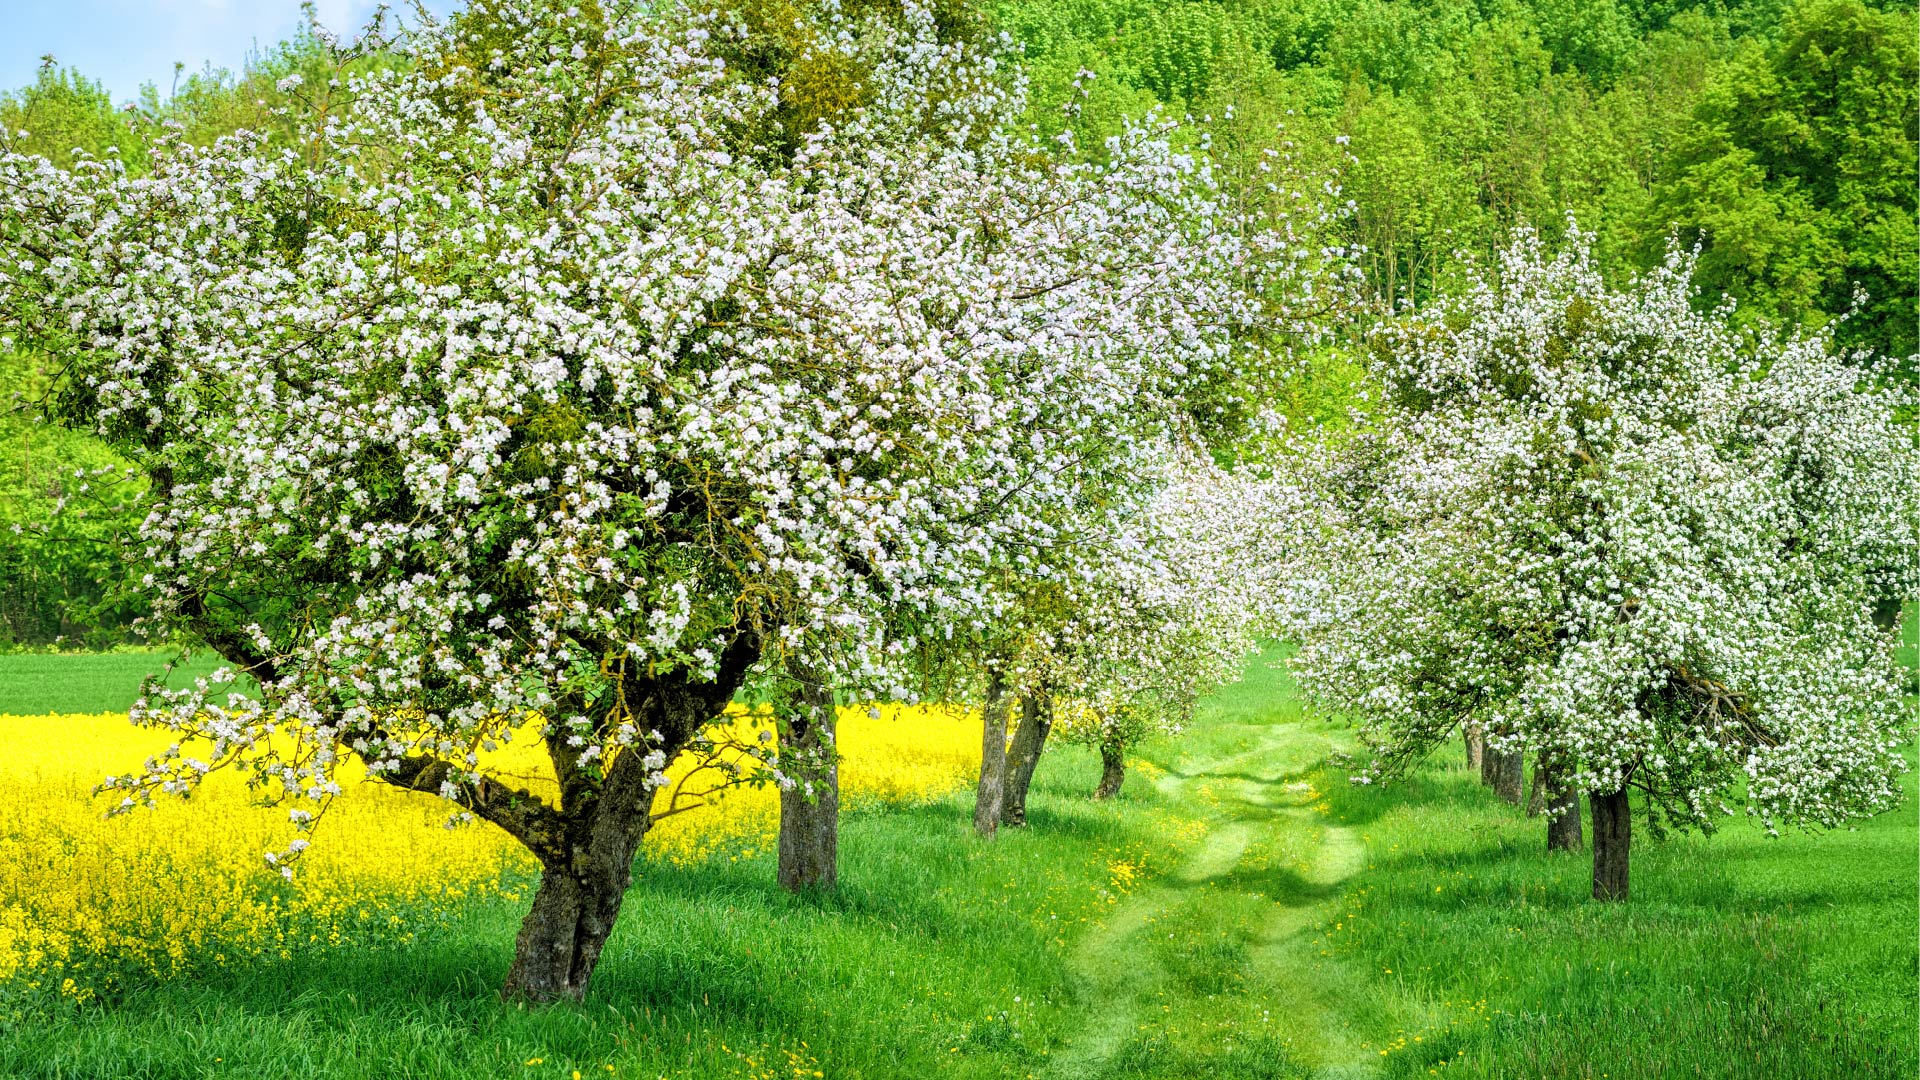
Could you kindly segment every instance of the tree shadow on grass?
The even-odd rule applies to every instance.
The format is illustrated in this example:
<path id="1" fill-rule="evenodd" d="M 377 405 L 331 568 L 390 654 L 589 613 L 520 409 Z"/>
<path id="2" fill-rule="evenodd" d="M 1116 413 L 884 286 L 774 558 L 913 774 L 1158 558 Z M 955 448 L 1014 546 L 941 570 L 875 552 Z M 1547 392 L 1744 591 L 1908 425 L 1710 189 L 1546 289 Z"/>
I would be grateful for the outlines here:
<path id="1" fill-rule="evenodd" d="M 1467 771 L 1420 769 L 1390 780 L 1361 784 L 1352 782 L 1348 771 L 1326 764 L 1316 774 L 1309 774 L 1330 805 L 1332 816 L 1339 824 L 1354 826 L 1371 825 L 1392 811 L 1401 809 L 1414 810 L 1448 807 L 1472 808 L 1504 806 L 1492 793 Z"/>
<path id="2" fill-rule="evenodd" d="M 1207 879 L 1207 884 L 1218 888 L 1259 895 L 1276 902 L 1293 906 L 1305 906 L 1321 903 L 1343 894 L 1346 889 L 1346 882 L 1334 883 L 1316 882 L 1297 872 L 1281 868 L 1248 868 L 1244 864 L 1222 874 Z"/>
<path id="3" fill-rule="evenodd" d="M 192 978 L 132 988 L 118 1007 L 147 1015 L 180 1020 L 230 1011 L 338 1030 L 353 1029 L 367 1022 L 447 1029 L 480 1036 L 519 1010 L 498 996 L 512 953 L 519 911 L 484 911 L 484 926 L 459 928 L 446 936 L 354 952 L 340 951 L 214 971 Z M 707 929 L 665 941 L 623 918 L 603 956 L 585 1003 L 533 1010 L 543 1046 L 584 1057 L 606 1052 L 609 1037 L 600 1020 L 582 1016 L 611 1009 L 710 1015 L 780 1030 L 800 1021 L 796 1000 L 767 992 L 770 986 L 795 985 L 797 979 L 825 985 L 838 965 L 826 963 L 801 971 L 812 950 L 782 947 L 805 937 L 800 931 L 748 939 Z M 628 915 L 643 917 L 644 896 L 630 896 Z"/>

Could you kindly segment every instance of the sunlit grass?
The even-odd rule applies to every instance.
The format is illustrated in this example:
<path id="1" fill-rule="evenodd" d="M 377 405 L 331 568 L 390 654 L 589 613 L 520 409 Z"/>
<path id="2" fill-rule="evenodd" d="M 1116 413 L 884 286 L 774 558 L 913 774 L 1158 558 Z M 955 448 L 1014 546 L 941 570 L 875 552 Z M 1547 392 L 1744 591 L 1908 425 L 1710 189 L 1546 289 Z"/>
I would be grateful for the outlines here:
<path id="1" fill-rule="evenodd" d="M 1636 840 L 1632 902 L 1607 908 L 1587 902 L 1587 860 L 1544 854 L 1544 825 L 1497 801 L 1445 752 L 1402 786 L 1354 788 L 1324 758 L 1348 736 L 1338 723 L 1300 713 L 1284 674 L 1256 661 L 1247 680 L 1207 701 L 1187 737 L 1142 748 L 1118 801 L 1088 800 L 1100 766 L 1085 750 L 1057 747 L 1041 762 L 1028 827 L 982 844 L 969 831 L 970 790 L 852 800 L 841 835 L 842 888 L 799 898 L 778 890 L 757 791 L 710 817 L 759 822 L 708 853 L 655 851 L 643 862 L 586 1004 L 542 1010 L 503 1008 L 495 997 L 526 902 L 503 889 L 395 907 L 414 935 L 368 932 L 347 944 L 127 981 L 118 995 L 85 1003 L 52 992 L 0 997 L 0 1075 L 45 1078 L 286 1077 L 290 1078 L 645 1077 L 1014 1078 L 1071 1074 L 1059 1059 L 1122 1003 L 1129 1007 L 1113 1045 L 1080 1074 L 1093 1080 L 1296 1080 L 1366 1059 L 1379 1076 L 1902 1079 L 1915 1073 L 1915 801 L 1855 832 L 1769 838 L 1739 822 L 1713 839 Z M 1325 836 L 1339 827 L 1367 838 L 1366 866 L 1337 885 L 1315 880 Z M 1184 869 L 1229 829 L 1245 830 L 1237 859 L 1198 881 Z M 843 740 L 850 786 L 865 748 L 850 717 Z M 448 841 L 437 813 L 421 820 L 422 843 Z"/>

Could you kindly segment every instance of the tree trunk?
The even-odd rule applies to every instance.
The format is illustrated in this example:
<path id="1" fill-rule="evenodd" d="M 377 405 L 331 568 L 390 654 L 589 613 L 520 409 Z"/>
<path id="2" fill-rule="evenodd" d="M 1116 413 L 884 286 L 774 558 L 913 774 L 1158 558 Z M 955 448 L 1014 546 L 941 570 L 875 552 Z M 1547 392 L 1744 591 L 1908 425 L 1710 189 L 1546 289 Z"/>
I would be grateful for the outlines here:
<path id="1" fill-rule="evenodd" d="M 1527 817 L 1536 817 L 1541 815 L 1545 810 L 1548 799 L 1545 788 L 1548 770 L 1544 755 L 1536 755 L 1532 779 L 1525 802 L 1525 813 Z"/>
<path id="2" fill-rule="evenodd" d="M 502 992 L 502 998 L 537 1003 L 582 999 L 628 889 L 637 842 L 630 847 L 618 842 L 588 844 L 585 850 L 577 850 L 571 865 L 545 866 L 530 910 L 517 936 L 515 955 Z"/>
<path id="3" fill-rule="evenodd" d="M 780 790 L 777 881 L 781 887 L 793 892 L 809 888 L 832 888 L 837 882 L 838 781 L 834 702 L 831 693 L 818 683 L 802 682 L 796 709 L 779 730 L 780 771 L 794 783 Z"/>
<path id="4" fill-rule="evenodd" d="M 1003 680 L 997 672 L 989 676 L 983 708 L 983 752 L 981 770 L 977 788 L 974 827 L 982 838 L 991 838 L 996 835 L 1002 810 L 1007 776 L 1007 725 L 1009 709 Z"/>
<path id="5" fill-rule="evenodd" d="M 1484 741 L 1482 733 L 1477 725 L 1463 723 L 1462 731 L 1467 764 L 1470 769 L 1483 772 L 1484 781 Z"/>
<path id="6" fill-rule="evenodd" d="M 552 736 L 545 741 L 558 786 L 557 802 L 497 783 L 480 782 L 464 785 L 463 803 L 518 838 L 542 863 L 542 876 L 516 941 L 515 955 L 501 991 L 503 999 L 539 1003 L 582 998 L 632 882 L 633 860 L 650 825 L 658 775 L 648 749 L 631 746 L 612 756 L 602 772 L 583 767 L 581 749 Z M 713 681 L 693 683 L 676 677 L 630 680 L 624 698 L 639 705 L 631 717 L 636 727 L 654 733 L 650 749 L 659 751 L 669 765 L 706 725 L 721 714 L 759 656 L 758 639 L 744 632 L 726 647 Z M 452 780 L 446 763 L 420 755 L 380 774 L 384 782 L 433 792 Z"/>
<path id="7" fill-rule="evenodd" d="M 1524 782 L 1524 756 L 1522 752 L 1504 752 L 1488 748 L 1484 753 L 1484 760 L 1487 764 L 1485 772 L 1491 774 L 1491 782 L 1498 797 L 1512 804 L 1518 805 L 1522 802 Z"/>
<path id="8" fill-rule="evenodd" d="M 1547 846 L 1549 851 L 1580 851 L 1583 846 L 1581 812 L 1577 793 L 1568 788 L 1568 776 L 1571 771 L 1566 764 L 1542 756 L 1537 773 L 1538 787 L 1544 790 L 1548 817 Z"/>
<path id="9" fill-rule="evenodd" d="M 1124 747 L 1115 743 L 1103 743 L 1100 748 L 1103 770 L 1099 784 L 1094 794 L 1094 798 L 1100 800 L 1112 799 L 1120 790 L 1125 779 Z"/>
<path id="10" fill-rule="evenodd" d="M 1628 794 L 1624 785 L 1620 790 L 1607 794 L 1593 793 L 1590 797 L 1593 831 L 1593 899 L 1606 901 L 1625 901 L 1628 897 L 1631 823 Z"/>
<path id="11" fill-rule="evenodd" d="M 1013 738 L 1002 815 L 1003 823 L 1012 826 L 1026 826 L 1026 801 L 1030 785 L 1052 725 L 1051 705 L 1038 694 L 1030 694 L 1023 699 L 1020 723 Z"/>

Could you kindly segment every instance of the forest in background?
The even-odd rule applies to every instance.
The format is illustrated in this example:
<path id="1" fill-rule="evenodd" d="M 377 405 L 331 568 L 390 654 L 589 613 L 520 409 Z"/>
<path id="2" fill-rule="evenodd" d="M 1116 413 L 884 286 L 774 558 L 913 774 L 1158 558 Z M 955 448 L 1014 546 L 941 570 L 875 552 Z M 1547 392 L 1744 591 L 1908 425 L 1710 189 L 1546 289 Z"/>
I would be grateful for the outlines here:
<path id="1" fill-rule="evenodd" d="M 1746 318 L 1832 328 L 1840 343 L 1906 358 L 1916 353 L 1916 134 L 1920 26 L 1911 5 L 1832 0 L 1002 0 L 971 12 L 979 28 L 1017 41 L 1031 84 L 1032 122 L 1051 135 L 1070 128 L 1084 153 L 1151 109 L 1203 118 L 1220 164 L 1251 178 L 1276 153 L 1293 172 L 1336 187 L 1348 209 L 1337 225 L 1359 256 L 1369 306 L 1379 315 L 1456 290 L 1523 225 L 1557 241 L 1577 221 L 1609 272 L 1620 279 L 1662 261 L 1672 243 L 1698 248 L 1703 303 L 1731 297 Z M 0 355 L 0 626 L 0 647 L 123 645 L 138 611 L 120 587 L 115 542 L 129 532 L 127 492 L 100 481 L 115 461 L 84 436 L 35 422 L 12 402 L 33 396 L 40 377 L 25 357 Z M 340 105 L 325 83 L 335 64 L 310 30 L 257 56 L 241 70 L 186 73 L 166 95 L 149 86 L 135 103 L 116 103 L 89 74 L 49 64 L 33 85 L 0 95 L 0 126 L 59 164 L 114 151 L 138 172 L 144 153 L 138 124 L 173 123 L 193 142 L 247 127 L 299 152 L 313 116 Z M 1287 412 L 1315 414 L 1346 402 L 1340 387 L 1304 387 Z M 371 51 L 358 66 L 393 62 Z M 777 18 L 780 0 L 760 2 Z"/>

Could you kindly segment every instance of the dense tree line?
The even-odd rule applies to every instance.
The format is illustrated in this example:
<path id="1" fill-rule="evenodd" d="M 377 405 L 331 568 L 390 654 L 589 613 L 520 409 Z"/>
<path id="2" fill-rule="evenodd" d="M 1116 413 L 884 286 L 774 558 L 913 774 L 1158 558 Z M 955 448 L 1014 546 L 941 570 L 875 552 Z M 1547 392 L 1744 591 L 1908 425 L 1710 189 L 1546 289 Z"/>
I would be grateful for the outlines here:
<path id="1" fill-rule="evenodd" d="M 1836 332 L 1840 341 L 1904 356 L 1914 353 L 1916 24 L 1911 6 L 1846 0 L 1639 3 L 1634 0 L 1001 0 L 994 9 L 1002 27 L 1023 44 L 1036 82 L 1035 121 L 1064 126 L 1061 104 L 1084 93 L 1074 126 L 1101 135 L 1150 106 L 1233 117 L 1249 148 L 1271 146 L 1277 126 L 1299 154 L 1319 154 L 1332 171 L 1336 142 L 1353 156 L 1340 175 L 1373 294 L 1386 307 L 1460 291 L 1472 260 L 1484 265 L 1521 224 L 1560 240 L 1570 214 L 1596 235 L 1594 253 L 1610 276 L 1646 270 L 1662 263 L 1671 237 L 1702 249 L 1698 280 L 1707 296 L 1732 296 L 1750 315 L 1820 325 L 1851 309 L 1856 287 L 1868 294 L 1865 309 Z"/>

